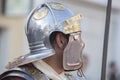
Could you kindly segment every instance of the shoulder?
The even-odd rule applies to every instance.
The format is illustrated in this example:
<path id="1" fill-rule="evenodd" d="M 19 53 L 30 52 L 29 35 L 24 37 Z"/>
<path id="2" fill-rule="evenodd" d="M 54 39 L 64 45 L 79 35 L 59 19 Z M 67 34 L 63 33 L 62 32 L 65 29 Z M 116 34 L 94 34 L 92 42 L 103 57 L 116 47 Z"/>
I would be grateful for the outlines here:
<path id="1" fill-rule="evenodd" d="M 20 66 L 17 68 L 15 68 L 11 70 L 9 70 L 0 75 L 0 80 L 46 80 L 46 78 L 47 78 L 45 74 L 44 74 L 39 70 L 31 64 L 27 64 L 25 65 Z"/>
<path id="2" fill-rule="evenodd" d="M 13 69 L 15 70 L 9 70 L 5 72 L 0 75 L 0 80 L 34 80 L 29 74 L 23 71 L 18 69 Z"/>

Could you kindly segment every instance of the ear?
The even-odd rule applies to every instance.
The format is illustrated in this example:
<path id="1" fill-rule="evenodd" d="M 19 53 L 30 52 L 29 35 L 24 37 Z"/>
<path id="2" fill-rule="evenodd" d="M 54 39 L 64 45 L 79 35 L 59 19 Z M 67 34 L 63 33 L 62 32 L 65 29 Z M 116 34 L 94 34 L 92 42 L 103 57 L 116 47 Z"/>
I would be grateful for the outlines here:
<path id="1" fill-rule="evenodd" d="M 56 41 L 59 48 L 62 49 L 64 44 L 64 38 L 62 33 L 58 33 L 56 37 Z"/>

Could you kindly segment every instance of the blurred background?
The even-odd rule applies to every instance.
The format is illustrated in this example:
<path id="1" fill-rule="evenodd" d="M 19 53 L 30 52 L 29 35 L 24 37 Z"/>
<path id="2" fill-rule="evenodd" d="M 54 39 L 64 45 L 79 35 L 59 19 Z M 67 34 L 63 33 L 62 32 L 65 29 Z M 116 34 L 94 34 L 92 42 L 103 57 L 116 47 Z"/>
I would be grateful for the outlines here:
<path id="1" fill-rule="evenodd" d="M 85 47 L 83 52 L 84 58 L 84 64 L 85 62 L 84 69 L 84 73 L 87 79 L 90 80 L 100 80 L 101 74 L 102 64 L 103 46 L 104 36 L 105 22 L 106 12 L 107 0 L 57 0 L 57 1 L 62 3 L 66 5 L 69 8 L 76 14 L 81 13 L 83 14 L 83 18 L 81 21 L 82 36 L 85 43 Z M 5 67 L 6 64 L 10 61 L 15 60 L 13 59 L 21 55 L 23 55 L 29 53 L 29 49 L 27 39 L 26 37 L 24 28 L 27 20 L 27 17 L 31 10 L 39 4 L 43 2 L 42 0 L 0 0 L 0 74 L 6 70 Z M 109 40 L 107 62 L 107 71 L 106 69 L 107 80 L 118 80 L 115 78 L 118 78 L 120 74 L 120 59 L 119 61 L 120 53 L 120 27 L 120 4 L 119 6 L 120 1 L 118 0 L 113 0 L 112 7 L 112 11 L 110 29 Z M 120 78 L 118 79 L 119 80 L 120 80 Z"/>

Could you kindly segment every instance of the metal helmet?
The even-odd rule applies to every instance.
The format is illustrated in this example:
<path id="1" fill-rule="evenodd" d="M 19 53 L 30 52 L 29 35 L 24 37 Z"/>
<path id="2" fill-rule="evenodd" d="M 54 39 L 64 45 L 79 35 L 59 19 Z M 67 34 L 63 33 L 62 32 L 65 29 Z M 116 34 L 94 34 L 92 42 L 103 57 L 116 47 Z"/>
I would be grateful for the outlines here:
<path id="1" fill-rule="evenodd" d="M 65 27 L 67 24 L 67 20 L 74 16 L 74 14 L 67 8 L 61 4 L 59 3 L 55 3 L 55 2 L 53 3 L 46 3 L 42 5 L 37 7 L 30 15 L 28 19 L 27 25 L 26 28 L 26 33 L 28 40 L 30 48 L 31 54 L 41 54 L 41 58 L 44 58 L 50 56 L 54 54 L 54 50 L 51 45 L 50 40 L 50 35 L 54 32 L 58 31 L 62 32 L 66 34 L 70 33 L 68 31 L 67 33 Z"/>
<path id="2" fill-rule="evenodd" d="M 41 59 L 48 57 L 55 54 L 49 39 L 51 34 L 54 32 L 58 31 L 63 33 L 66 34 L 67 34 L 78 31 L 80 30 L 80 26 L 77 21 L 81 18 L 81 15 L 74 16 L 74 14 L 67 8 L 63 5 L 59 3 L 53 2 L 47 2 L 49 3 L 45 3 L 41 5 L 40 5 L 32 11 L 28 18 L 26 29 L 26 34 L 27 36 L 30 49 L 30 53 L 26 55 L 20 57 L 15 61 L 12 63 L 10 63 L 8 68 L 13 68 L 11 67 L 19 66 L 25 64 Z M 13 64 L 14 63 L 16 64 Z"/>

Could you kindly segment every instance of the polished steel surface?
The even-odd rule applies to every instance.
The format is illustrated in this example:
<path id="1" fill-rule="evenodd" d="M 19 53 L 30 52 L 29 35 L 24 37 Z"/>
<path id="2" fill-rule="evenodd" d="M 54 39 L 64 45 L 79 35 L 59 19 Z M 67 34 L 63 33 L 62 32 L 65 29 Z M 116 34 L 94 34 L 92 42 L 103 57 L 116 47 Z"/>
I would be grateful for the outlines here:
<path id="1" fill-rule="evenodd" d="M 50 56 L 55 54 L 54 49 L 53 49 L 51 44 L 49 38 L 52 32 L 59 31 L 65 34 L 69 34 L 80 30 L 80 26 L 78 22 L 79 19 L 81 19 L 81 15 L 75 16 L 74 18 L 74 14 L 67 8 L 63 5 L 59 3 L 54 2 L 56 3 L 51 2 L 40 5 L 34 9 L 32 11 L 29 16 L 27 22 L 27 26 L 26 24 L 25 29 L 29 45 L 30 51 L 30 53 L 26 55 L 24 55 L 18 58 L 12 62 L 10 62 L 7 66 L 8 70 L 9 69 L 22 65 L 36 61 L 40 59 L 42 59 Z M 70 24 L 71 23 L 73 24 Z M 71 27 L 68 27 L 69 26 Z M 72 30 L 73 29 L 75 30 Z"/>
<path id="2" fill-rule="evenodd" d="M 72 12 L 64 6 L 62 4 L 58 3 L 46 3 L 41 6 L 41 5 L 33 11 L 31 15 L 29 17 L 28 22 L 26 28 L 26 33 L 28 40 L 31 52 L 31 54 L 37 54 L 35 53 L 43 54 L 47 57 L 49 56 L 48 54 L 44 54 L 44 51 L 48 51 L 47 53 L 51 54 L 50 55 L 50 56 L 54 54 L 54 50 L 51 45 L 49 38 L 51 34 L 52 33 L 56 31 L 59 31 L 65 33 L 64 26 L 65 26 L 64 22 L 68 19 L 74 16 Z M 42 51 L 43 53 L 40 52 Z"/>

